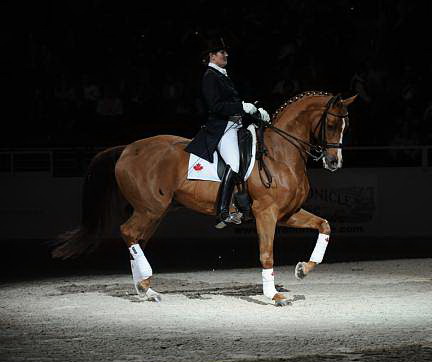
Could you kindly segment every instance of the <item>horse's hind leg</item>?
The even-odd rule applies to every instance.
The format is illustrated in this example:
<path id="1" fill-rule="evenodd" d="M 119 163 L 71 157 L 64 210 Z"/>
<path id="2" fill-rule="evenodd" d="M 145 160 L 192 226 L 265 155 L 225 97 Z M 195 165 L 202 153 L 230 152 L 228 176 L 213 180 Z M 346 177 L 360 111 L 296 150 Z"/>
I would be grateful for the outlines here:
<path id="1" fill-rule="evenodd" d="M 122 236 L 128 247 L 131 258 L 131 266 L 134 285 L 139 295 L 153 301 L 160 301 L 161 299 L 160 295 L 150 288 L 152 272 L 152 269 L 141 248 L 140 243 L 142 244 L 143 248 L 156 229 L 163 215 L 154 215 L 147 211 L 141 212 L 134 211 L 132 215 L 120 228 Z"/>
<path id="2" fill-rule="evenodd" d="M 315 247 L 308 262 L 300 262 L 296 265 L 295 272 L 295 278 L 302 279 L 320 263 L 322 262 L 329 239 L 331 230 L 328 221 L 309 212 L 303 209 L 299 209 L 301 210 L 294 214 L 281 225 L 297 228 L 309 228 L 318 230 L 319 233 Z"/>

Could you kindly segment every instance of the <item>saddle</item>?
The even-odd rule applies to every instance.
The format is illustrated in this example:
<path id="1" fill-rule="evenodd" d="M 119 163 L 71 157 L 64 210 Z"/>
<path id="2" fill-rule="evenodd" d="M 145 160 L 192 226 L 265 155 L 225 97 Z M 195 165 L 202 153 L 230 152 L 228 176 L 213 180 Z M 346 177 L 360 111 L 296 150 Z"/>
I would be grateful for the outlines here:
<path id="1" fill-rule="evenodd" d="M 259 124 L 258 130 L 252 123 L 257 124 L 257 120 L 254 118 L 249 123 L 247 117 L 243 117 L 243 127 L 239 129 L 237 134 L 240 159 L 238 178 L 236 185 L 237 192 L 234 193 L 233 198 L 234 206 L 243 214 L 242 221 L 253 219 L 251 211 L 251 200 L 247 190 L 246 181 L 250 175 L 256 160 L 258 163 L 261 177 L 261 172 L 263 165 L 263 156 L 267 153 L 263 141 L 263 135 L 264 125 Z M 188 168 L 187 179 L 196 180 L 221 181 L 226 165 L 226 164 L 217 149 L 214 153 L 214 162 L 211 163 L 190 152 Z M 271 183 L 271 174 L 270 176 L 270 185 Z"/>
<path id="2" fill-rule="evenodd" d="M 247 128 L 242 127 L 237 132 L 239 151 L 240 158 L 239 169 L 238 175 L 240 180 L 244 180 L 250 164 L 253 154 L 252 150 L 253 144 L 253 138 L 251 133 Z M 219 152 L 217 149 L 218 157 L 218 161 L 217 170 L 218 176 L 222 179 L 226 164 Z"/>
<path id="3" fill-rule="evenodd" d="M 225 168 L 226 164 L 216 148 L 213 155 L 213 162 L 210 162 L 190 152 L 188 167 L 187 179 L 213 181 L 220 182 Z M 254 125 L 249 125 L 249 128 L 240 128 L 237 135 L 239 146 L 240 157 L 239 174 L 242 179 L 246 181 L 250 175 L 254 166 L 256 149 L 256 131 Z"/>

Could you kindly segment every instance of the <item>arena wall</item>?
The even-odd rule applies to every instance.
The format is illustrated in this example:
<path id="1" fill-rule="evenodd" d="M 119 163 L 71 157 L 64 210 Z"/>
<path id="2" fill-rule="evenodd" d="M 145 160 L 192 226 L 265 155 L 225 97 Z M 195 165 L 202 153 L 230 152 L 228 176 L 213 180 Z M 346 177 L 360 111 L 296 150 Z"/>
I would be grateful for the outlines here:
<path id="1" fill-rule="evenodd" d="M 328 219 L 335 234 L 382 237 L 420 237 L 432 235 L 432 221 L 429 207 L 432 203 L 432 168 L 369 168 L 345 169 L 332 173 L 322 170 L 310 170 L 311 194 L 304 208 Z M 1 210 L 0 239 L 53 239 L 57 234 L 75 227 L 79 223 L 82 177 L 53 177 L 46 173 L 3 174 L 0 179 Z M 203 216 L 187 210 L 179 210 L 167 215 L 154 237 L 165 238 L 217 239 L 229 237 L 242 238 L 252 238 L 255 233 L 254 224 L 247 224 L 223 230 L 213 229 L 213 217 Z M 295 230 L 278 228 L 277 235 L 293 237 L 304 234 L 305 230 Z"/>

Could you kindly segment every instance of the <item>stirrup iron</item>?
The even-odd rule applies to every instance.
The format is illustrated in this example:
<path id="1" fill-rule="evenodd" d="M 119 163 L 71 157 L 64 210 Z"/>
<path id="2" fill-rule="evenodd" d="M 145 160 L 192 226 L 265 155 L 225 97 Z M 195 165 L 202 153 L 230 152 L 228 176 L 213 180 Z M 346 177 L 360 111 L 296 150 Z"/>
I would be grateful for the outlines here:
<path id="1" fill-rule="evenodd" d="M 226 219 L 221 221 L 214 226 L 218 229 L 226 228 L 225 227 L 230 223 L 236 224 L 238 225 L 242 223 L 242 218 L 243 214 L 240 212 L 232 212 L 234 213 L 230 213 Z"/>

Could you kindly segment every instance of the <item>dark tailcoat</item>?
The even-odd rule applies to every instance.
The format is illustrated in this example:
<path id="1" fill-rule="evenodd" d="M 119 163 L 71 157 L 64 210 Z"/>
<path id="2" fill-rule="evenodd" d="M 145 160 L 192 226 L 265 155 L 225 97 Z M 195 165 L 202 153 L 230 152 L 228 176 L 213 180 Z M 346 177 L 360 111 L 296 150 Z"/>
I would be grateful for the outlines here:
<path id="1" fill-rule="evenodd" d="M 237 91 L 235 90 L 234 85 L 231 79 L 212 67 L 208 67 L 203 76 L 202 83 L 202 93 L 204 101 L 208 111 L 208 118 L 206 123 L 201 129 L 185 150 L 198 156 L 210 162 L 213 162 L 213 154 L 216 149 L 219 142 L 223 135 L 226 128 L 229 116 L 243 115 L 242 102 Z"/>

